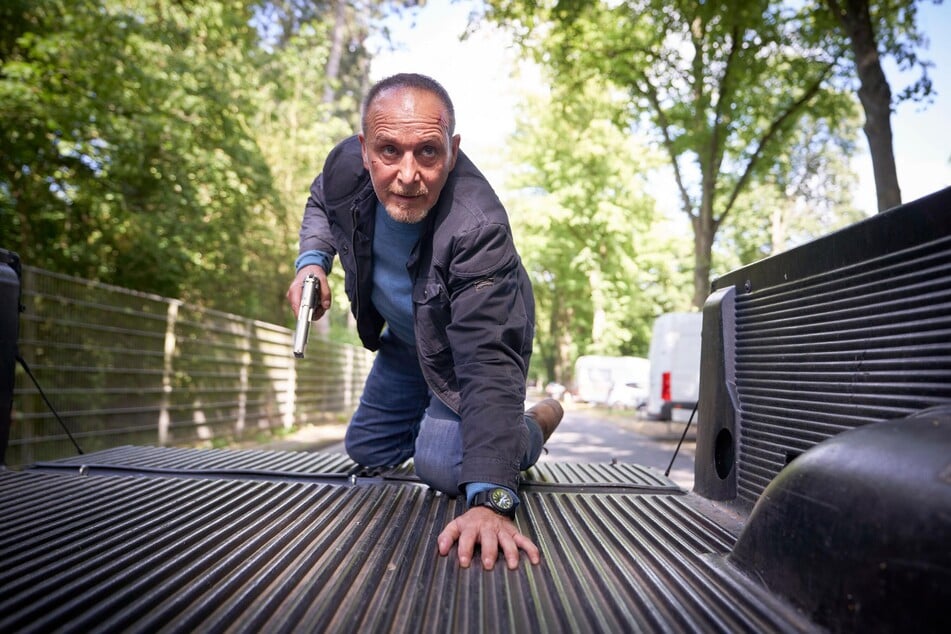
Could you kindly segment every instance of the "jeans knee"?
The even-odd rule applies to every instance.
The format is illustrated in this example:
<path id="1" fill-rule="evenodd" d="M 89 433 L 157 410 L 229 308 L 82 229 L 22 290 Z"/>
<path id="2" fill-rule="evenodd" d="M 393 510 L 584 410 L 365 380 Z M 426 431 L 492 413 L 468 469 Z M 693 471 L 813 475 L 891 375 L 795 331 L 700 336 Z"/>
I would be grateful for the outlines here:
<path id="1" fill-rule="evenodd" d="M 424 483 L 433 488 L 452 497 L 459 495 L 458 476 L 458 468 L 448 460 L 440 460 L 438 456 L 432 453 L 418 451 L 414 458 L 414 469 L 417 475 Z"/>
<path id="2" fill-rule="evenodd" d="M 382 443 L 377 439 L 367 437 L 360 433 L 351 434 L 352 426 L 349 426 L 344 441 L 345 451 L 352 461 L 364 467 L 387 467 L 396 465 L 403 462 L 412 455 L 412 451 L 401 448 L 390 443 Z"/>
<path id="3" fill-rule="evenodd" d="M 380 466 L 371 464 L 373 457 L 368 443 L 362 443 L 354 439 L 350 432 L 349 434 L 349 427 L 344 440 L 345 451 L 352 461 L 360 465 L 367 466 Z"/>

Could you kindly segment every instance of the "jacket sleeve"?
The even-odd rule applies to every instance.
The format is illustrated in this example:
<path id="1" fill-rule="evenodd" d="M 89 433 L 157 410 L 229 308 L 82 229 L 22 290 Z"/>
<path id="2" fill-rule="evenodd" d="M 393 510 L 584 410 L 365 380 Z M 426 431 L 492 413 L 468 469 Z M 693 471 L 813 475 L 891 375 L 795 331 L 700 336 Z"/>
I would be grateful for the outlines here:
<path id="1" fill-rule="evenodd" d="M 324 199 L 323 174 L 319 174 L 312 183 L 309 196 L 306 203 L 299 236 L 299 254 L 315 250 L 325 253 L 332 260 L 336 252 L 332 237 Z"/>
<path id="2" fill-rule="evenodd" d="M 457 238 L 448 282 L 451 307 L 451 322 L 447 330 L 461 397 L 460 415 L 462 420 L 463 462 L 460 487 L 469 482 L 492 482 L 515 490 L 521 461 L 528 447 L 528 433 L 524 423 L 525 383 L 534 330 L 534 301 L 507 225 L 499 223 L 487 223 Z"/>

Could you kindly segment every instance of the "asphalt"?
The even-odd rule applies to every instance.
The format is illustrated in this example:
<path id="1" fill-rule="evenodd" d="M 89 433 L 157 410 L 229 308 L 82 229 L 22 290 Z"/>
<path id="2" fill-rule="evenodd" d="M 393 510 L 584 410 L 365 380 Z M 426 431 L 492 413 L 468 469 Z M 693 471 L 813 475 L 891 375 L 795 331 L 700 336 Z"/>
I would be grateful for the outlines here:
<path id="1" fill-rule="evenodd" d="M 548 452 L 539 460 L 588 463 L 609 463 L 614 461 L 639 464 L 664 472 L 669 468 L 686 423 L 669 423 L 641 420 L 633 411 L 627 410 L 610 411 L 581 404 L 567 404 L 563 421 L 546 445 Z M 679 485 L 689 490 L 693 487 L 695 435 L 692 428 L 673 462 L 669 477 Z"/>

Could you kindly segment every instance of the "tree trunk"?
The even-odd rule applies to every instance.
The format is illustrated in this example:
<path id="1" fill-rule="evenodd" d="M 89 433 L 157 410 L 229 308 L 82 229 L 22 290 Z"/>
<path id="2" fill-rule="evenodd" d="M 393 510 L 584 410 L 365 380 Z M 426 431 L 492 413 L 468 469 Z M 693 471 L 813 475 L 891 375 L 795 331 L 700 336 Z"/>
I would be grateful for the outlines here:
<path id="1" fill-rule="evenodd" d="M 346 32 L 346 0 L 334 0 L 334 22 L 332 33 L 331 46 L 326 67 L 326 81 L 323 94 L 323 102 L 327 104 L 332 103 L 335 97 L 335 89 L 338 79 Z"/>
<path id="2" fill-rule="evenodd" d="M 855 59 L 857 73 L 860 83 L 858 95 L 866 116 L 864 132 L 868 140 L 876 187 L 878 210 L 883 211 L 902 204 L 893 149 L 890 118 L 891 112 L 891 95 L 890 88 L 882 68 L 870 15 L 868 0 L 846 0 L 843 4 L 836 0 L 827 0 L 828 5 L 843 28 L 849 40 Z"/>
<path id="3" fill-rule="evenodd" d="M 695 256 L 693 305 L 698 309 L 702 309 L 710 290 L 710 276 L 712 265 L 712 246 L 716 230 L 712 217 L 712 209 L 705 211 L 702 207 L 699 215 L 691 218 L 694 232 L 694 252 Z M 709 204 L 704 202 L 701 206 L 705 207 Z"/>

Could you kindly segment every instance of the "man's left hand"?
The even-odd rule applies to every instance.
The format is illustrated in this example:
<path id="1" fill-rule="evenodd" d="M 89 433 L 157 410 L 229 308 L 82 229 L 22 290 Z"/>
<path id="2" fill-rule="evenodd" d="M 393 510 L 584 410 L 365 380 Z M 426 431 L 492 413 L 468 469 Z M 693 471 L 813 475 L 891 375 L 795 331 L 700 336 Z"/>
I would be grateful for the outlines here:
<path id="1" fill-rule="evenodd" d="M 476 544 L 480 545 L 483 567 L 487 570 L 493 569 L 498 556 L 500 546 L 508 567 L 514 571 L 518 566 L 520 556 L 519 549 L 524 550 L 532 564 L 538 564 L 540 560 L 539 549 L 530 539 L 520 533 L 513 520 L 503 516 L 486 507 L 474 507 L 448 524 L 439 536 L 437 540 L 440 555 L 447 556 L 454 543 L 458 541 L 458 557 L 461 568 L 468 568 L 471 563 Z"/>

